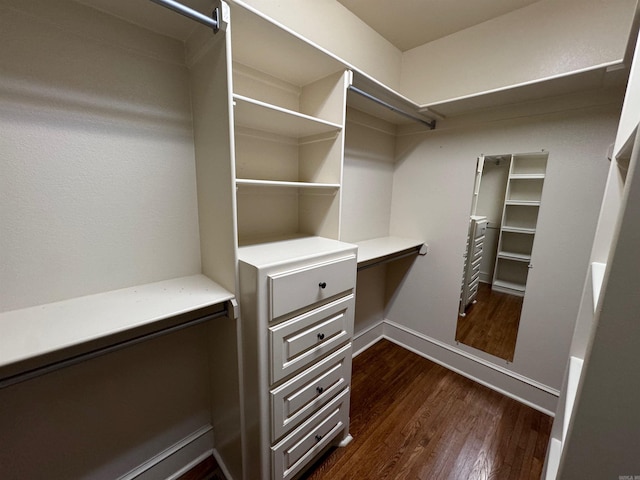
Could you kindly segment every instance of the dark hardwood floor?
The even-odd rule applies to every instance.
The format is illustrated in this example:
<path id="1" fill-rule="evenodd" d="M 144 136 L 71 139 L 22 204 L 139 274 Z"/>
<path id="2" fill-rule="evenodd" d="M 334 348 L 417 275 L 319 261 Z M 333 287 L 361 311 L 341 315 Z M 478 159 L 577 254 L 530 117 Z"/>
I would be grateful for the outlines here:
<path id="1" fill-rule="evenodd" d="M 465 317 L 459 316 L 456 331 L 456 341 L 491 354 L 508 361 L 512 363 L 514 356 L 523 298 L 516 296 L 493 291 L 490 285 L 485 283 L 480 283 L 476 303 L 471 305 L 467 308 Z"/>
<path id="2" fill-rule="evenodd" d="M 347 447 L 330 449 L 303 477 L 308 480 L 417 480 L 485 480 L 540 479 L 552 422 L 550 417 L 421 357 L 386 340 L 381 340 L 354 359 L 352 384 L 350 433 L 355 438 Z M 197 475 L 180 479 L 199 480 L 217 478 L 210 475 L 216 464 L 211 464 Z"/>
<path id="3" fill-rule="evenodd" d="M 354 359 L 351 404 L 351 433 L 355 439 L 347 447 L 334 449 L 322 458 L 306 476 L 308 480 L 368 479 L 478 480 L 485 479 L 540 479 L 552 422 L 550 417 L 393 344 L 383 339 Z"/>
<path id="4" fill-rule="evenodd" d="M 226 480 L 224 475 L 213 456 L 211 456 L 206 459 L 184 474 L 179 477 L 178 480 Z"/>

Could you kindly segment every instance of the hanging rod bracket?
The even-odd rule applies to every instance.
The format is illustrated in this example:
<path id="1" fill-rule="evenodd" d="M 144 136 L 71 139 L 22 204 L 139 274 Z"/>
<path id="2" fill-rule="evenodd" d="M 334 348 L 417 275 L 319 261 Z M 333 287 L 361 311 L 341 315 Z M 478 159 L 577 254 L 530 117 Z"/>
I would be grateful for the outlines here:
<path id="1" fill-rule="evenodd" d="M 164 7 L 209 27 L 213 30 L 214 34 L 220 30 L 221 20 L 221 9 L 220 5 L 216 6 L 212 13 L 211 17 L 210 17 L 174 0 L 151 0 L 152 2 Z"/>

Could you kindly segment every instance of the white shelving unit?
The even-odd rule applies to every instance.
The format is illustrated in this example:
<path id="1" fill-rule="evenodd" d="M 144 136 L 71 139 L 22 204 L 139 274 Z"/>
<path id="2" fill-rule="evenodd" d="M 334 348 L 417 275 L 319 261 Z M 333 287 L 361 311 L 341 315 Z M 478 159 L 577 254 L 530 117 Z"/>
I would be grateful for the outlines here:
<path id="1" fill-rule="evenodd" d="M 548 154 L 543 153 L 513 154 L 510 161 L 510 168 L 507 184 L 498 249 L 492 285 L 494 290 L 516 295 L 523 296 L 525 292 L 529 268 L 531 268 L 531 258 L 543 188 Z"/>
<path id="2" fill-rule="evenodd" d="M 352 76 L 343 64 L 284 29 L 279 28 L 251 9 L 233 5 L 231 10 L 233 66 L 231 74 L 233 87 L 233 146 L 236 168 L 238 243 L 244 245 L 292 235 L 316 235 L 336 239 L 339 235 L 340 194 L 343 158 L 346 91 Z"/>
<path id="3" fill-rule="evenodd" d="M 637 274 L 638 186 L 640 181 L 638 174 L 640 103 L 638 99 L 640 80 L 640 44 L 636 44 L 630 75 L 616 138 L 609 158 L 611 162 L 591 254 L 589 271 L 586 278 L 570 351 L 570 355 L 552 429 L 543 476 L 547 480 L 585 477 L 602 478 L 616 475 L 620 465 L 637 463 L 636 447 L 619 441 L 621 431 L 637 431 L 639 424 L 635 406 L 625 400 L 636 397 L 640 391 L 635 362 L 628 360 L 636 357 L 638 340 L 637 329 L 628 322 L 639 306 L 637 295 L 629 294 L 638 290 Z M 607 451 L 606 463 L 600 456 Z M 633 168 L 635 177 L 627 178 Z M 609 446 L 617 441 L 615 450 Z M 586 458 L 584 452 L 591 452 Z"/>

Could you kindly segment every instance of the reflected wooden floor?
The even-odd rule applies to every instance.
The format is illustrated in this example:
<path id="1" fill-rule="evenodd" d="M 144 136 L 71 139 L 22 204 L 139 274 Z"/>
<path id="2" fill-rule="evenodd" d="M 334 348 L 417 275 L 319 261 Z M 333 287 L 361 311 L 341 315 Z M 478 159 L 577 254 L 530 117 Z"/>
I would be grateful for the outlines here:
<path id="1" fill-rule="evenodd" d="M 458 316 L 456 335 L 456 341 L 512 362 L 514 357 L 517 336 L 523 299 L 522 297 L 492 291 L 490 284 L 480 283 L 476 303 L 467 308 L 465 317 Z"/>
<path id="2" fill-rule="evenodd" d="M 434 480 L 449 479 L 473 480 L 490 479 L 540 479 L 552 422 L 551 418 L 383 339 L 354 359 L 351 404 L 351 433 L 355 439 L 346 447 L 331 450 L 303 477 L 309 480 L 372 479 L 380 480 L 412 479 Z"/>

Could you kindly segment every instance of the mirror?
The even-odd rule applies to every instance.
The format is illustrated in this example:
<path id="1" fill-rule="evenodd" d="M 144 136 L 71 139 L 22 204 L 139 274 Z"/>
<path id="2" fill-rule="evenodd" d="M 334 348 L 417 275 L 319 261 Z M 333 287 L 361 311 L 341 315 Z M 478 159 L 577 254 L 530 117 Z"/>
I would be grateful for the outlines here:
<path id="1" fill-rule="evenodd" d="M 455 341 L 511 362 L 514 357 L 520 317 L 531 259 L 546 170 L 548 153 L 543 151 L 538 153 L 492 155 L 479 157 L 477 162 L 463 273 Z"/>

